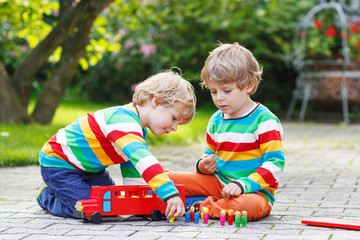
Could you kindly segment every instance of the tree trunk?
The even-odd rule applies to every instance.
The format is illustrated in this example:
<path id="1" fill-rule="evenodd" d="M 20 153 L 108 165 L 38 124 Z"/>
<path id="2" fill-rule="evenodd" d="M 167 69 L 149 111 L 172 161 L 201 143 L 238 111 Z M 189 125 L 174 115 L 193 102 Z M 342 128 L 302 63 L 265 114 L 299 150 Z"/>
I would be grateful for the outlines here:
<path id="1" fill-rule="evenodd" d="M 78 31 L 66 40 L 62 47 L 62 52 L 60 61 L 56 66 L 53 73 L 53 77 L 46 82 L 44 86 L 32 116 L 37 123 L 48 124 L 50 123 L 61 100 L 66 89 L 71 81 L 78 64 L 78 60 L 84 55 L 90 31 L 94 21 L 104 8 L 110 4 L 113 0 L 109 0 L 105 1 L 94 1 L 91 7 L 79 22 L 77 26 Z"/>
<path id="2" fill-rule="evenodd" d="M 10 79 L 3 64 L 0 62 L 0 105 L 1 105 L 0 110 L 0 122 L 15 124 L 26 123 L 30 121 L 30 119 L 25 108 L 21 103 L 19 98 L 18 98 L 17 94 L 13 88 L 10 83 Z"/>
<path id="3" fill-rule="evenodd" d="M 44 89 L 37 104 L 33 114 L 35 120 L 41 123 L 50 123 L 52 118 L 65 90 L 69 83 L 75 71 L 79 59 L 84 53 L 87 42 L 90 29 L 95 19 L 105 7 L 115 0 L 104 0 L 100 1 L 92 0 L 83 0 L 78 3 L 76 7 L 72 7 L 74 0 L 59 0 L 60 4 L 60 16 L 57 24 L 48 35 L 48 36 L 37 45 L 24 60 L 16 70 L 11 80 L 6 71 L 5 67 L 0 63 L 0 122 L 18 124 L 23 123 L 27 123 L 32 119 L 27 113 L 27 108 L 32 90 L 32 85 L 36 74 L 43 66 L 48 58 L 57 47 L 63 45 L 63 53 L 60 61 L 56 66 L 52 78 L 48 79 L 45 83 Z"/>
<path id="4" fill-rule="evenodd" d="M 41 69 L 48 58 L 58 46 L 62 45 L 65 41 L 73 32 L 75 27 L 85 14 L 91 4 L 94 4 L 93 1 L 81 1 L 75 8 L 69 7 L 65 10 L 63 14 L 59 19 L 58 23 L 52 30 L 47 37 L 36 46 L 24 60 L 16 70 L 14 74 L 12 82 L 14 89 L 17 89 L 19 98 L 20 98 L 22 105 L 26 108 L 28 104 L 32 90 L 32 85 L 35 76 L 37 72 Z"/>

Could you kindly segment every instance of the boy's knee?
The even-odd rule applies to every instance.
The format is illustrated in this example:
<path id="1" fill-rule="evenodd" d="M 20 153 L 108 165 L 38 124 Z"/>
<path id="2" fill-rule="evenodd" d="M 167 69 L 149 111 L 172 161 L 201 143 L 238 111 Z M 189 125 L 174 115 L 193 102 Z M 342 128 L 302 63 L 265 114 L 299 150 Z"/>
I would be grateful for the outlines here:
<path id="1" fill-rule="evenodd" d="M 256 220 L 260 218 L 265 217 L 269 215 L 271 211 L 271 207 L 266 197 L 259 193 L 252 193 L 248 194 L 240 195 L 240 199 L 242 197 L 244 201 L 242 205 L 245 207 L 241 211 L 245 210 L 248 214 L 248 220 L 251 221 Z"/>
<path id="2" fill-rule="evenodd" d="M 75 209 L 75 204 L 77 203 L 69 205 L 64 205 L 63 209 L 64 217 L 72 218 L 76 218 L 73 213 Z"/>

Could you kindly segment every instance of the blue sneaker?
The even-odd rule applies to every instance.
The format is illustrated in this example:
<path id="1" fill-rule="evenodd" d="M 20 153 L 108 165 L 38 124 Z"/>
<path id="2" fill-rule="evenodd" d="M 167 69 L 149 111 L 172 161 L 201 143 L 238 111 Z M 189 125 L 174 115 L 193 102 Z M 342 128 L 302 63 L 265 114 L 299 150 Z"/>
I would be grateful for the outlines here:
<path id="1" fill-rule="evenodd" d="M 49 186 L 45 185 L 40 189 L 39 193 L 36 198 L 38 204 L 42 209 L 46 210 L 42 202 L 43 195 L 44 191 L 44 189 L 49 188 L 47 187 Z"/>

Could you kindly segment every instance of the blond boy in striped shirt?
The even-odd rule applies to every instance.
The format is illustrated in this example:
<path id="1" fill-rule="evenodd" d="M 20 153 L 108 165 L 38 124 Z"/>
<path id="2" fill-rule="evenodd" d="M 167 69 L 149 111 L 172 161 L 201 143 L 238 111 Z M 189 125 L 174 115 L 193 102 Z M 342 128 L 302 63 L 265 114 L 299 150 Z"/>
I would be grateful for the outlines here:
<path id="1" fill-rule="evenodd" d="M 175 72 L 166 71 L 150 77 L 136 87 L 132 102 L 123 106 L 118 106 L 102 109 L 78 119 L 73 123 L 59 130 L 41 149 L 39 160 L 42 176 L 46 185 L 40 192 L 37 198 L 38 205 L 55 216 L 73 217 L 74 206 L 77 200 L 89 199 L 91 186 L 115 185 L 113 181 L 106 170 L 108 166 L 117 164 L 125 166 L 122 170 L 124 180 L 140 178 L 142 183 L 146 182 L 159 197 L 167 203 L 166 216 L 171 217 L 182 216 L 185 211 L 183 203 L 174 184 L 165 173 L 155 156 L 150 152 L 145 141 L 148 128 L 156 137 L 177 130 L 178 125 L 185 124 L 191 121 L 195 112 L 196 99 L 191 84 Z"/>

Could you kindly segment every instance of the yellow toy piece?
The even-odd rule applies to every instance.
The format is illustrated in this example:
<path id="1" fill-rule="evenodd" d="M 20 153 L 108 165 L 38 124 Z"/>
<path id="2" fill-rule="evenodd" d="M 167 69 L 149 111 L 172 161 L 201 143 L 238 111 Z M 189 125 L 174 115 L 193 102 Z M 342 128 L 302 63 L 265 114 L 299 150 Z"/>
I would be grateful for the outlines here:
<path id="1" fill-rule="evenodd" d="M 204 207 L 203 211 L 204 213 L 208 213 L 209 211 L 209 209 L 205 207 Z"/>

